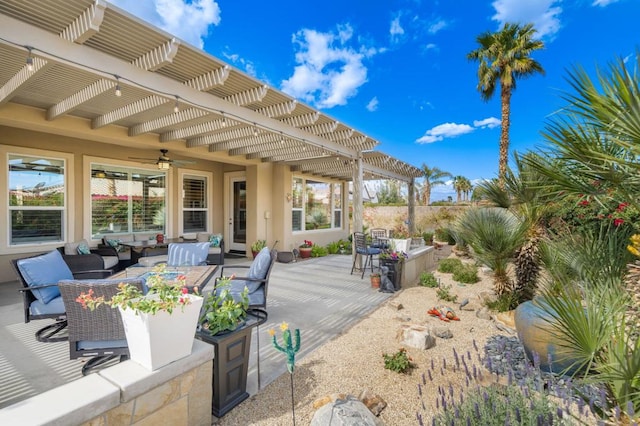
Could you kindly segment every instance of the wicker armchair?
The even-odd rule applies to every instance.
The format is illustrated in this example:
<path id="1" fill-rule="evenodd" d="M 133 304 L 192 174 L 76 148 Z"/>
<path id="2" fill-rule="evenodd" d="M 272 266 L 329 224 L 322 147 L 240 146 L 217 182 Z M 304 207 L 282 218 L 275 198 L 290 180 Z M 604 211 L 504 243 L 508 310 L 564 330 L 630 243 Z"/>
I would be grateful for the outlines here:
<path id="1" fill-rule="evenodd" d="M 93 369 L 118 358 L 122 361 L 128 359 L 129 351 L 119 309 L 114 309 L 107 305 L 100 305 L 94 310 L 86 309 L 75 300 L 82 292 L 87 293 L 91 290 L 95 297 L 103 297 L 108 300 L 117 293 L 119 283 L 126 282 L 143 290 L 143 279 L 106 280 L 64 280 L 59 282 L 58 286 L 65 306 L 68 326 L 70 359 L 74 359 L 87 357 L 91 358 L 82 366 L 82 374 L 85 375 Z"/>

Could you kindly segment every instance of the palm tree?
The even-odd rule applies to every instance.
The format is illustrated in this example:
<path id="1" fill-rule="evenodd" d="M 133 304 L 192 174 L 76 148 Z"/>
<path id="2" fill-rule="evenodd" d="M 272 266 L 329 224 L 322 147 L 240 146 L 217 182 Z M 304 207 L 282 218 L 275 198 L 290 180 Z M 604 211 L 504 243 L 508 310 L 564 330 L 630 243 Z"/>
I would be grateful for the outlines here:
<path id="1" fill-rule="evenodd" d="M 516 251 L 522 244 L 526 236 L 527 228 L 514 214 L 504 208 L 489 207 L 485 208 L 473 208 L 468 210 L 459 218 L 454 228 L 458 236 L 473 249 L 475 257 L 494 271 L 494 291 L 499 297 L 513 292 L 513 283 L 508 274 L 508 266 Z"/>
<path id="2" fill-rule="evenodd" d="M 532 39 L 536 31 L 531 24 L 523 25 L 506 23 L 501 31 L 494 33 L 486 32 L 477 37 L 477 41 L 480 47 L 466 55 L 469 60 L 479 61 L 477 88 L 483 100 L 487 101 L 491 99 L 499 81 L 501 94 L 501 129 L 499 159 L 499 180 L 502 185 L 506 174 L 509 146 L 510 108 L 511 93 L 516 87 L 516 79 L 526 77 L 538 73 L 545 74 L 542 66 L 529 56 L 533 51 L 544 48 L 544 42 Z"/>
<path id="3" fill-rule="evenodd" d="M 461 188 L 463 193 L 463 200 L 465 201 L 469 201 L 469 197 L 471 192 L 473 188 L 473 186 L 468 178 L 464 177 L 463 176 L 461 184 Z"/>
<path id="4" fill-rule="evenodd" d="M 422 205 L 429 205 L 430 203 L 431 190 L 433 186 L 446 184 L 445 178 L 450 178 L 453 176 L 448 172 L 444 171 L 436 167 L 430 167 L 423 162 L 422 169 L 424 179 L 422 191 Z"/>
<path id="5" fill-rule="evenodd" d="M 469 188 L 470 188 L 471 184 L 469 180 L 463 176 L 458 175 L 453 178 L 453 187 L 457 194 L 457 201 L 458 205 L 463 199 L 463 194 L 465 194 Z"/>

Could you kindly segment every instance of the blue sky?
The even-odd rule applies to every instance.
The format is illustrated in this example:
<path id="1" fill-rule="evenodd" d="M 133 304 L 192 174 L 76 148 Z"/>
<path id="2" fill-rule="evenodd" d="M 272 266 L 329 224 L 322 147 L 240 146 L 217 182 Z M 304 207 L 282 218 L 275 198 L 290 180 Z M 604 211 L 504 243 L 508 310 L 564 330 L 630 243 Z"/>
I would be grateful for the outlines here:
<path id="1" fill-rule="evenodd" d="M 377 149 L 418 167 L 424 163 L 473 180 L 496 178 L 500 124 L 499 91 L 490 102 L 484 102 L 477 91 L 477 64 L 466 59 L 466 54 L 477 48 L 476 37 L 485 31 L 498 31 L 504 22 L 533 22 L 546 48 L 533 54 L 545 70 L 545 74 L 519 81 L 512 97 L 511 150 L 523 152 L 545 144 L 540 134 L 549 118 L 564 106 L 561 95 L 569 90 L 566 80 L 569 70 L 579 65 L 594 77 L 596 66 L 605 67 L 618 58 L 631 58 L 640 46 L 636 29 L 640 11 L 640 0 L 393 0 L 378 2 L 359 0 L 327 0 L 320 2 L 286 0 L 271 2 L 247 0 L 110 0 L 116 5 L 312 106 L 379 141 Z M 444 199 L 453 192 L 447 186 L 434 190 L 432 200 Z"/>

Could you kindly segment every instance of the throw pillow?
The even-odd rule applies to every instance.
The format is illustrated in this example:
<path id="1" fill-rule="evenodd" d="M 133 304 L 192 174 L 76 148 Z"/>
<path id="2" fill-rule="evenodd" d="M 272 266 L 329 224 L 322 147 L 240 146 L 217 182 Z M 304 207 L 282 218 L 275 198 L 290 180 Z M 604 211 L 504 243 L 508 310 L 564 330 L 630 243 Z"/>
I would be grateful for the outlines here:
<path id="1" fill-rule="evenodd" d="M 268 247 L 264 247 L 258 254 L 252 263 L 248 272 L 247 278 L 260 279 L 265 279 L 269 268 L 271 263 L 271 259 L 270 250 Z M 250 293 L 254 292 L 263 283 L 257 282 L 247 281 L 246 285 L 249 289 Z"/>
<path id="2" fill-rule="evenodd" d="M 210 247 L 220 247 L 220 245 L 222 238 L 222 234 L 212 234 L 209 238 Z"/>
<path id="3" fill-rule="evenodd" d="M 118 248 L 120 244 L 120 240 L 118 239 L 107 239 L 106 241 L 108 245 L 112 246 L 110 247 Z"/>
<path id="4" fill-rule="evenodd" d="M 78 245 L 77 249 L 77 253 L 80 255 L 87 255 L 91 254 L 89 246 L 86 244 L 82 243 Z"/>

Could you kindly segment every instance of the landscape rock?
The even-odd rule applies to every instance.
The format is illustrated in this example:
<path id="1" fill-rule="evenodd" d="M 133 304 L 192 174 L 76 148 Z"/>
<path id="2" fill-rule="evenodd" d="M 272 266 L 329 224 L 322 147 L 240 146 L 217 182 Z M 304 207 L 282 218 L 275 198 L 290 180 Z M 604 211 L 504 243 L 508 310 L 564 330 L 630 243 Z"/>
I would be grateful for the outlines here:
<path id="1" fill-rule="evenodd" d="M 511 328 L 515 330 L 515 325 L 514 314 L 515 310 L 511 310 L 511 311 L 497 313 L 494 317 L 496 321 L 496 322 L 500 323 L 505 326 Z"/>
<path id="2" fill-rule="evenodd" d="M 483 291 L 478 294 L 478 298 L 480 301 L 482 305 L 486 305 L 487 302 L 493 302 L 497 300 L 497 297 L 495 293 L 491 291 Z"/>
<path id="3" fill-rule="evenodd" d="M 476 311 L 476 317 L 480 319 L 490 320 L 491 319 L 491 315 L 488 309 L 489 308 L 483 307 L 482 308 Z"/>
<path id="4" fill-rule="evenodd" d="M 344 393 L 335 393 L 333 394 L 327 395 L 321 398 L 317 399 L 313 402 L 313 409 L 317 409 L 329 403 L 333 403 L 334 402 L 338 399 L 346 399 L 348 395 Z"/>
<path id="5" fill-rule="evenodd" d="M 338 399 L 331 403 L 326 404 L 316 411 L 310 423 L 311 426 L 384 426 L 384 423 L 369 410 L 365 404 L 351 395 L 344 399 Z"/>
<path id="6" fill-rule="evenodd" d="M 430 349 L 436 345 L 436 340 L 427 327 L 416 324 L 405 324 L 400 327 L 396 337 L 402 345 L 423 350 Z"/>
<path id="7" fill-rule="evenodd" d="M 382 411 L 387 405 L 386 401 L 376 394 L 374 394 L 365 389 L 361 393 L 358 398 L 375 416 L 379 416 Z"/>
<path id="8" fill-rule="evenodd" d="M 433 334 L 438 337 L 444 339 L 449 339 L 453 337 L 453 334 L 449 327 L 443 326 L 436 326 L 438 327 L 433 327 L 432 330 Z"/>
<path id="9" fill-rule="evenodd" d="M 390 302 L 389 305 L 392 308 L 396 310 L 400 310 L 404 309 L 404 307 L 401 303 L 395 302 Z"/>

